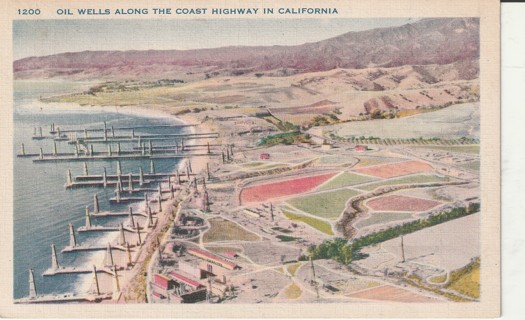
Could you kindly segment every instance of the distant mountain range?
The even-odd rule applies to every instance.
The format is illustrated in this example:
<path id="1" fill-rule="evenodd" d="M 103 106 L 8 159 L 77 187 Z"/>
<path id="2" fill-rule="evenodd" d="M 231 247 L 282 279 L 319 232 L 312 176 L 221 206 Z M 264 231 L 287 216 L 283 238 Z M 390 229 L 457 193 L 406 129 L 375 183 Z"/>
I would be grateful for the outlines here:
<path id="1" fill-rule="evenodd" d="M 88 51 L 58 54 L 40 57 L 30 57 L 14 61 L 13 68 L 16 79 L 60 77 L 76 79 L 117 78 L 174 78 L 178 75 L 200 75 L 196 78 L 230 75 L 234 76 L 259 72 L 264 72 L 269 75 L 284 76 L 294 74 L 332 70 L 337 68 L 356 69 L 375 67 L 395 67 L 407 65 L 442 65 L 454 63 L 460 66 L 466 61 L 478 60 L 479 56 L 479 18 L 429 18 L 401 26 L 346 33 L 336 37 L 317 42 L 293 46 L 240 46 L 209 49 L 187 50 L 110 51 Z M 477 77 L 477 72 L 468 71 L 464 78 Z M 473 63 L 466 63 L 471 67 Z"/>

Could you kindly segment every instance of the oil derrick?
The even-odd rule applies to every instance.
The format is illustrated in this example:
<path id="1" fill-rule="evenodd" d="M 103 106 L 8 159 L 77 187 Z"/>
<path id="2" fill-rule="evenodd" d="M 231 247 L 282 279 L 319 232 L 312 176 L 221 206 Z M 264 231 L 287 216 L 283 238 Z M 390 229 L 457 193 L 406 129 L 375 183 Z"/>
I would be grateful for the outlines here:
<path id="1" fill-rule="evenodd" d="M 152 141 L 150 140 L 148 140 L 148 150 L 150 155 L 153 155 L 153 148 Z"/>
<path id="2" fill-rule="evenodd" d="M 76 247 L 77 245 L 76 237 L 75 234 L 74 227 L 72 223 L 69 223 L 69 231 L 70 239 L 69 243 L 70 247 Z"/>
<path id="3" fill-rule="evenodd" d="M 94 154 L 94 149 L 93 144 L 90 144 L 90 155 L 93 156 Z"/>
<path id="4" fill-rule="evenodd" d="M 20 150 L 21 155 L 25 155 L 25 147 L 23 143 L 21 145 L 21 152 Z"/>
<path id="5" fill-rule="evenodd" d="M 84 162 L 83 165 L 83 171 L 85 176 L 88 176 L 88 167 L 86 162 Z"/>
<path id="6" fill-rule="evenodd" d="M 89 213 L 89 208 L 87 205 L 85 208 L 85 226 L 86 228 L 90 228 L 92 225 L 90 211 Z"/>
<path id="7" fill-rule="evenodd" d="M 53 155 L 56 156 L 57 156 L 58 152 L 57 151 L 57 145 L 55 141 L 53 143 Z"/>
<path id="8" fill-rule="evenodd" d="M 126 248 L 128 259 L 128 266 L 132 266 L 133 265 L 132 260 L 131 250 L 130 247 L 129 243 L 127 243 Z"/>
<path id="9" fill-rule="evenodd" d="M 34 279 L 34 276 L 33 269 L 30 269 L 29 272 L 29 298 L 32 299 L 36 298 L 37 294 L 37 291 Z"/>
<path id="10" fill-rule="evenodd" d="M 84 139 L 87 139 L 88 137 L 88 133 L 86 128 L 84 128 Z"/>
<path id="11" fill-rule="evenodd" d="M 112 125 L 111 127 L 111 132 L 113 139 L 115 136 L 114 128 Z"/>
<path id="12" fill-rule="evenodd" d="M 158 189 L 158 200 L 159 208 L 158 212 L 162 212 L 162 188 L 160 183 L 159 182 Z"/>
<path id="13" fill-rule="evenodd" d="M 148 214 L 149 203 L 147 194 L 144 194 L 145 208 L 145 212 L 143 213 Z"/>
<path id="14" fill-rule="evenodd" d="M 270 203 L 270 210 L 272 222 L 274 221 L 274 216 L 273 205 L 274 204 Z"/>
<path id="15" fill-rule="evenodd" d="M 144 175 L 142 167 L 139 167 L 139 184 L 141 187 L 144 183 Z"/>
<path id="16" fill-rule="evenodd" d="M 192 167 L 191 160 L 189 157 L 188 160 L 187 164 L 189 168 L 190 173 L 193 173 Z"/>
<path id="17" fill-rule="evenodd" d="M 136 229 L 138 238 L 138 245 L 141 246 L 142 246 L 142 242 L 140 230 L 140 225 L 137 221 L 136 225 Z"/>
<path id="18" fill-rule="evenodd" d="M 124 246 L 126 243 L 125 235 L 123 225 L 124 224 L 120 223 L 119 228 L 119 245 Z"/>
<path id="19" fill-rule="evenodd" d="M 209 165 L 209 163 L 206 164 L 207 170 L 207 179 L 210 180 L 211 178 L 210 170 Z"/>
<path id="20" fill-rule="evenodd" d="M 310 256 L 311 274 L 311 278 L 310 285 L 313 286 L 314 286 L 316 293 L 317 299 L 319 299 L 319 284 L 316 279 L 315 269 L 313 261 L 311 256 Z"/>
<path id="21" fill-rule="evenodd" d="M 147 208 L 148 222 L 148 227 L 150 228 L 154 226 L 152 215 L 151 208 L 149 207 Z"/>
<path id="22" fill-rule="evenodd" d="M 121 162 L 119 161 L 117 161 L 116 166 L 116 173 L 119 177 L 119 179 L 121 174 L 122 176 Z"/>
<path id="23" fill-rule="evenodd" d="M 193 184 L 193 185 L 195 193 L 199 192 L 198 191 L 198 185 L 196 177 L 194 175 Z"/>
<path id="24" fill-rule="evenodd" d="M 222 158 L 222 162 L 224 165 L 225 161 L 225 156 L 223 151 L 221 152 Z"/>
<path id="25" fill-rule="evenodd" d="M 133 216 L 133 210 L 131 206 L 129 206 L 129 225 L 131 228 L 135 228 L 135 222 Z"/>
<path id="26" fill-rule="evenodd" d="M 107 126 L 105 120 L 104 123 L 104 141 L 107 141 L 108 137 L 107 136 Z"/>
<path id="27" fill-rule="evenodd" d="M 187 181 L 190 182 L 190 174 L 188 166 L 186 166 L 186 171 Z"/>
<path id="28" fill-rule="evenodd" d="M 95 295 L 100 295 L 100 291 L 98 279 L 96 267 L 97 266 L 93 265 L 93 269 L 92 273 L 93 279 L 93 285 L 95 286 L 94 291 L 97 294 Z"/>
<path id="29" fill-rule="evenodd" d="M 57 257 L 56 249 L 54 244 L 51 245 L 52 255 L 52 269 L 54 270 L 58 270 L 60 267 Z"/>
<path id="30" fill-rule="evenodd" d="M 73 180 L 71 171 L 72 170 L 68 169 L 67 174 L 67 185 L 71 186 L 73 184 Z"/>
<path id="31" fill-rule="evenodd" d="M 114 291 L 113 295 L 114 294 L 113 298 L 115 299 L 120 293 L 120 284 L 119 282 L 117 268 L 115 264 L 113 267 Z"/>
<path id="32" fill-rule="evenodd" d="M 121 151 L 121 146 L 120 142 L 118 143 L 117 144 L 117 154 L 120 155 Z"/>
<path id="33" fill-rule="evenodd" d="M 128 192 L 131 194 L 133 191 L 133 182 L 132 173 L 129 173 L 128 176 Z"/>
<path id="34" fill-rule="evenodd" d="M 75 144 L 75 150 L 74 148 L 75 154 L 76 155 L 74 156 L 79 157 L 79 148 L 78 144 L 79 143 Z"/>
<path id="35" fill-rule="evenodd" d="M 112 151 L 111 144 L 108 144 L 107 152 L 108 156 L 112 157 L 110 156 L 112 156 Z"/>
<path id="36" fill-rule="evenodd" d="M 150 163 L 150 174 L 155 174 L 155 165 L 153 160 L 151 160 Z"/>
<path id="37" fill-rule="evenodd" d="M 185 150 L 184 139 L 181 139 L 181 151 L 184 152 Z"/>
<path id="38" fill-rule="evenodd" d="M 209 196 L 207 190 L 205 190 L 203 194 L 204 211 L 204 212 L 208 212 L 210 211 Z"/>
<path id="39" fill-rule="evenodd" d="M 116 202 L 119 203 L 120 203 L 121 197 L 120 189 L 117 189 L 116 192 Z"/>
<path id="40" fill-rule="evenodd" d="M 111 245 L 109 242 L 107 245 L 106 252 L 104 260 L 104 266 L 107 267 L 112 267 L 114 264 L 114 260 L 113 258 Z"/>
<path id="41" fill-rule="evenodd" d="M 181 185 L 181 181 L 180 176 L 178 169 L 176 171 L 177 182 L 179 186 Z"/>
<path id="42" fill-rule="evenodd" d="M 99 213 L 99 206 L 98 195 L 96 194 L 95 193 L 93 198 L 94 200 L 94 213 Z"/>
<path id="43" fill-rule="evenodd" d="M 211 143 L 207 142 L 207 153 L 210 154 L 211 154 L 210 144 Z"/>
<path id="44" fill-rule="evenodd" d="M 106 188 L 107 186 L 107 172 L 105 166 L 103 169 L 103 187 Z"/>

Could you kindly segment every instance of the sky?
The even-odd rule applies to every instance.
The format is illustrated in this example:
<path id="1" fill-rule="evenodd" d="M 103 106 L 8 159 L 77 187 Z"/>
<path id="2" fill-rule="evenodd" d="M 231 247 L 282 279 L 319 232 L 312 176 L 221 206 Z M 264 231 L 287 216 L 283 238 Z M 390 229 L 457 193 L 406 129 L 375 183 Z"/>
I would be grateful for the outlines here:
<path id="1" fill-rule="evenodd" d="M 81 20 L 14 20 L 13 25 L 13 54 L 15 60 L 31 56 L 43 56 L 66 52 L 75 52 L 89 50 L 167 50 L 172 49 L 181 50 L 245 45 L 295 45 L 327 39 L 351 31 L 360 31 L 374 28 L 396 26 L 417 21 L 413 18 L 381 18 L 365 19 L 331 18 L 329 19 L 204 19 L 187 20 L 167 19 L 157 20 L 119 20 L 103 19 Z"/>

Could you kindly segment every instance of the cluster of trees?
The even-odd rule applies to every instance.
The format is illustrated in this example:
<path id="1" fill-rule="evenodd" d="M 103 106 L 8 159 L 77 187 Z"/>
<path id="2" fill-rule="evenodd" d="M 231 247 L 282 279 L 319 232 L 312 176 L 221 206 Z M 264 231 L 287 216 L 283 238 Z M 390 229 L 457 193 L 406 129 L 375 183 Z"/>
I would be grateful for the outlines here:
<path id="1" fill-rule="evenodd" d="M 332 259 L 344 264 L 349 264 L 352 260 L 353 246 L 345 239 L 340 238 L 336 238 L 332 240 L 327 240 L 320 244 L 316 246 L 311 246 L 308 250 L 308 254 L 314 259 Z"/>
<path id="2" fill-rule="evenodd" d="M 297 131 L 291 131 L 293 132 L 288 132 L 271 135 L 262 138 L 259 142 L 259 146 L 271 146 L 281 144 L 289 145 L 301 143 L 309 143 L 311 138 L 310 134 L 303 134 Z"/>
<path id="3" fill-rule="evenodd" d="M 360 249 L 366 246 L 377 244 L 404 235 L 418 231 L 422 229 L 472 214 L 479 211 L 480 207 L 480 203 L 472 203 L 465 207 L 454 208 L 449 211 L 442 212 L 427 218 L 405 223 L 388 229 L 366 235 L 356 239 L 351 242 L 345 239 L 337 238 L 333 240 L 327 240 L 318 245 L 311 246 L 308 250 L 309 255 L 314 259 L 332 259 L 344 264 L 348 264 L 352 261 L 352 257 L 357 255 Z"/>

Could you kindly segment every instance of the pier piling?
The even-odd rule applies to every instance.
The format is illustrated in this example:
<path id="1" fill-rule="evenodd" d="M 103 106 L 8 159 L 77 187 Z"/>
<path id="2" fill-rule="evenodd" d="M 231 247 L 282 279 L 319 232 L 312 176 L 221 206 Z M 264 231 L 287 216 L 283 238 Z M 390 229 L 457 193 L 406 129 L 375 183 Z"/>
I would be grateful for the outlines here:
<path id="1" fill-rule="evenodd" d="M 88 167 L 86 162 L 84 162 L 83 165 L 83 170 L 84 168 L 83 172 L 84 170 L 84 175 L 87 176 L 89 175 L 88 171 Z"/>
<path id="2" fill-rule="evenodd" d="M 137 221 L 136 225 L 136 229 L 138 238 L 138 245 L 141 246 L 142 246 L 142 242 L 140 230 L 140 225 Z"/>
<path id="3" fill-rule="evenodd" d="M 57 156 L 57 146 L 56 142 L 53 142 L 53 155 L 56 156 Z"/>
<path id="4" fill-rule="evenodd" d="M 132 257 L 129 242 L 126 246 L 128 259 L 128 266 L 132 266 Z"/>
<path id="5" fill-rule="evenodd" d="M 43 151 L 41 147 L 40 149 L 39 158 L 42 159 L 44 158 L 43 153 Z"/>
<path id="6" fill-rule="evenodd" d="M 148 220 L 148 227 L 153 227 L 154 223 L 153 225 L 153 220 L 152 216 L 151 207 L 149 207 L 147 208 Z"/>
<path id="7" fill-rule="evenodd" d="M 23 143 L 21 145 L 21 155 L 25 155 L 25 147 Z"/>
<path id="8" fill-rule="evenodd" d="M 121 174 L 122 176 L 121 162 L 119 161 L 117 161 L 116 168 L 117 175 L 120 177 Z"/>

